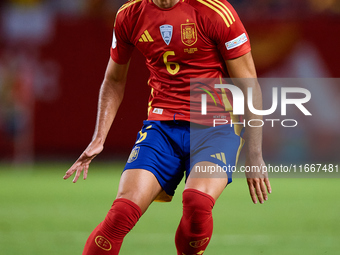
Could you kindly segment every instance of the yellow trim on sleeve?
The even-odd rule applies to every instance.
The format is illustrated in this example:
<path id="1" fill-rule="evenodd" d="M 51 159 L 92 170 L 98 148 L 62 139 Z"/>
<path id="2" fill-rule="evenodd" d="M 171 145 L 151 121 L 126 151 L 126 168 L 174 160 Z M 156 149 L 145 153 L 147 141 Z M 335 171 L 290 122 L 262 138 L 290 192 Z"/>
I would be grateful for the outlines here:
<path id="1" fill-rule="evenodd" d="M 234 16 L 228 7 L 225 6 L 225 7 L 229 13 L 232 18 L 234 22 L 236 21 Z"/>
<path id="2" fill-rule="evenodd" d="M 197 1 L 210 8 L 219 14 L 224 21 L 228 28 L 229 26 L 230 28 L 230 25 L 227 20 L 226 18 L 221 11 L 220 11 L 216 8 L 210 4 L 203 0 L 197 0 Z"/>
<path id="3" fill-rule="evenodd" d="M 221 10 L 225 15 L 228 19 L 230 25 L 231 23 L 232 25 L 233 21 L 228 12 L 228 10 L 226 6 L 219 1 L 217 0 L 205 0 L 207 1 L 215 6 Z"/>
<path id="4" fill-rule="evenodd" d="M 122 7 L 118 10 L 117 14 L 118 16 L 118 12 L 119 13 L 130 6 L 137 3 L 143 1 L 141 0 L 134 0 L 136 1 L 129 2 L 121 6 Z"/>
<path id="5" fill-rule="evenodd" d="M 225 23 L 227 27 L 230 27 L 235 21 L 235 19 L 232 13 L 227 6 L 226 6 L 218 0 L 197 0 L 197 1 L 213 10 L 218 14 L 219 14 Z"/>
<path id="6" fill-rule="evenodd" d="M 230 23 L 236 22 L 234 21 L 236 21 L 233 14 L 232 13 L 229 8 L 218 0 L 212 0 L 219 4 L 222 8 L 226 10 L 229 14 L 228 17 L 230 14 L 230 16 L 233 21 L 233 22 Z"/>

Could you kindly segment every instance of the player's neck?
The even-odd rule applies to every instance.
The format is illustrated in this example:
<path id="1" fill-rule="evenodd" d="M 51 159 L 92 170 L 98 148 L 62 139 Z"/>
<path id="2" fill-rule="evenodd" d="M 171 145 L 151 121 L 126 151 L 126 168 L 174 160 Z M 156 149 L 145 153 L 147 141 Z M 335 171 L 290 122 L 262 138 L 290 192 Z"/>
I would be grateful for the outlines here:
<path id="1" fill-rule="evenodd" d="M 165 9 L 170 8 L 177 4 L 180 1 L 178 0 L 153 0 L 154 4 L 161 8 Z"/>

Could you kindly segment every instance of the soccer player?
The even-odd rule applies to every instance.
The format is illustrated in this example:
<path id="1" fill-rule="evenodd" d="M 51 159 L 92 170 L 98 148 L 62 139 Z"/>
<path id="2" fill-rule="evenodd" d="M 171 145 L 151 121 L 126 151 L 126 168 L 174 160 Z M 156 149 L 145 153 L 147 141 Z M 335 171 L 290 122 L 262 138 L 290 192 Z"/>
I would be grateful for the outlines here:
<path id="1" fill-rule="evenodd" d="M 120 180 L 117 197 L 104 220 L 93 231 L 86 242 L 83 255 L 118 254 L 124 237 L 133 227 L 154 200 L 170 201 L 179 182 L 186 174 L 186 182 L 183 194 L 183 214 L 175 236 L 175 242 L 178 255 L 203 254 L 211 238 L 213 228 L 212 209 L 216 201 L 231 179 L 231 172 L 220 176 L 195 176 L 193 169 L 218 166 L 235 166 L 244 138 L 247 166 L 265 166 L 262 156 L 262 129 L 246 127 L 244 132 L 238 128 L 225 125 L 210 127 L 203 123 L 194 115 L 190 116 L 190 91 L 204 91 L 213 96 L 210 92 L 214 90 L 210 85 L 198 82 L 190 85 L 190 78 L 215 78 L 220 79 L 230 76 L 246 96 L 248 86 L 253 90 L 253 104 L 256 109 L 261 109 L 262 105 L 261 89 L 256 79 L 256 73 L 251 54 L 249 38 L 237 14 L 230 4 L 224 0 L 130 0 L 119 9 L 115 21 L 111 55 L 100 91 L 96 126 L 92 140 L 88 146 L 78 159 L 66 173 L 64 180 L 76 173 L 73 182 L 77 181 L 82 171 L 86 180 L 90 162 L 102 151 L 105 140 L 123 97 L 131 53 L 134 47 L 144 54 L 150 74 L 148 83 L 151 88 L 151 94 L 149 100 L 148 117 L 139 133 Z M 268 197 L 267 192 L 271 192 L 270 183 L 266 172 L 258 171 L 246 174 L 251 197 L 254 203 L 263 203 Z M 224 109 L 219 114 L 228 121 L 235 117 L 227 105 L 233 105 L 229 92 L 222 94 Z M 260 118 L 246 109 L 244 119 Z"/>

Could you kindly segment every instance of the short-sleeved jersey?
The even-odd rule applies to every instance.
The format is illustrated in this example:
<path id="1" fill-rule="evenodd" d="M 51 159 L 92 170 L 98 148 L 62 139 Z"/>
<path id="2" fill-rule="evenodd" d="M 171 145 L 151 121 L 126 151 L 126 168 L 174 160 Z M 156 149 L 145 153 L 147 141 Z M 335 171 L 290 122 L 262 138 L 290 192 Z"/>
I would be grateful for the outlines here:
<path id="1" fill-rule="evenodd" d="M 242 56 L 250 51 L 250 45 L 247 33 L 237 14 L 231 5 L 226 0 L 180 0 L 174 7 L 167 9 L 158 8 L 151 0 L 130 0 L 119 9 L 116 17 L 111 54 L 112 60 L 119 64 L 126 64 L 129 60 L 135 46 L 146 58 L 146 64 L 151 73 L 148 84 L 151 88 L 151 94 L 149 99 L 148 120 L 173 120 L 175 115 L 177 120 L 183 120 L 195 122 L 201 122 L 190 117 L 190 92 L 203 87 L 199 84 L 190 86 L 190 78 L 220 78 L 228 76 L 225 60 L 232 59 Z M 218 109 L 224 111 L 224 118 L 229 119 L 231 109 L 223 106 Z M 231 94 L 227 92 L 225 98 L 229 100 L 228 105 L 232 105 L 232 99 Z M 197 107 L 201 107 L 201 103 L 197 102 Z"/>

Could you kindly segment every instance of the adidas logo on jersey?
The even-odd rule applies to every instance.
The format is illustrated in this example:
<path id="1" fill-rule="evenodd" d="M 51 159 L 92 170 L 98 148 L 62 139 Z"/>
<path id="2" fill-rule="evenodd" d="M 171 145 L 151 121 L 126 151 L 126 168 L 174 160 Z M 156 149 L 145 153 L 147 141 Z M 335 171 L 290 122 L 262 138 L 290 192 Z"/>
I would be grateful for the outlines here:
<path id="1" fill-rule="evenodd" d="M 218 153 L 211 155 L 212 158 L 216 158 L 221 161 L 225 164 L 226 164 L 226 162 L 225 153 L 223 152 L 219 153 Z"/>
<path id="2" fill-rule="evenodd" d="M 153 38 L 151 36 L 148 31 L 149 30 L 145 30 L 143 34 L 141 36 L 139 40 L 139 42 L 154 42 Z"/>

